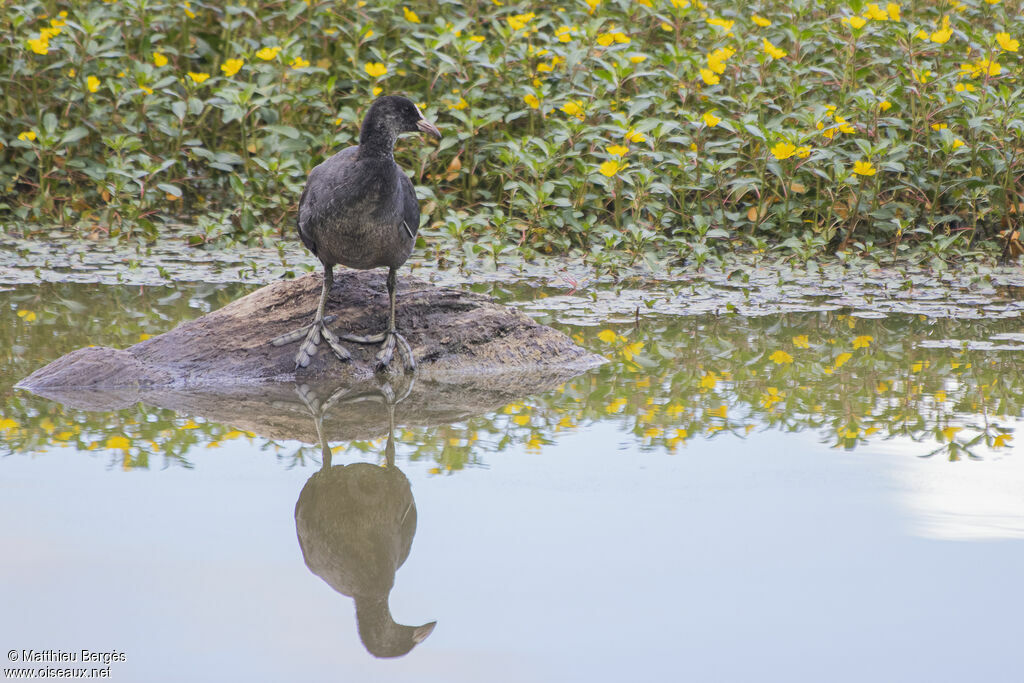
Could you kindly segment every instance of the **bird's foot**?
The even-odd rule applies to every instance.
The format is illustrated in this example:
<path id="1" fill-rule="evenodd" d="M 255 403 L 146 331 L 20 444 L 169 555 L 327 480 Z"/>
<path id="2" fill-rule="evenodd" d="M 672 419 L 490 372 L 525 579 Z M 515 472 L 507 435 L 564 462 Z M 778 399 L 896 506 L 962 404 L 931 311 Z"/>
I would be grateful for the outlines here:
<path id="1" fill-rule="evenodd" d="M 337 358 L 342 361 L 347 361 L 351 359 L 350 352 L 341 344 L 340 340 L 326 325 L 334 320 L 336 316 L 328 316 L 272 340 L 273 346 L 281 346 L 304 338 L 295 357 L 295 368 L 308 367 L 316 352 L 321 339 L 326 340 Z"/>
<path id="2" fill-rule="evenodd" d="M 396 331 L 393 330 L 387 333 L 382 347 L 376 357 L 376 371 L 385 371 L 389 369 L 396 347 L 397 346 L 399 350 L 399 354 L 402 358 L 404 369 L 407 374 L 414 373 L 416 366 L 411 347 L 405 338 Z"/>
<path id="3" fill-rule="evenodd" d="M 405 373 L 411 373 L 415 371 L 416 366 L 411 347 L 405 338 L 395 330 L 373 335 L 362 336 L 348 335 L 342 336 L 341 340 L 363 344 L 375 344 L 383 342 L 383 346 L 376 356 L 376 371 L 384 371 L 389 368 L 397 346 L 402 357 Z"/>

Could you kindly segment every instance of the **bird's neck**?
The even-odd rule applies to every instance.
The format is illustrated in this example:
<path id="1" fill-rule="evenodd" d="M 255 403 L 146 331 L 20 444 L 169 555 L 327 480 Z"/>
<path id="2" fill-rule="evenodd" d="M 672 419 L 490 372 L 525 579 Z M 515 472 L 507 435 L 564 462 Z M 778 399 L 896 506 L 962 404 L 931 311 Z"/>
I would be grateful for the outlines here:
<path id="1" fill-rule="evenodd" d="M 360 131 L 359 146 L 359 158 L 393 159 L 393 151 L 397 136 L 395 132 L 371 116 L 364 123 Z"/>

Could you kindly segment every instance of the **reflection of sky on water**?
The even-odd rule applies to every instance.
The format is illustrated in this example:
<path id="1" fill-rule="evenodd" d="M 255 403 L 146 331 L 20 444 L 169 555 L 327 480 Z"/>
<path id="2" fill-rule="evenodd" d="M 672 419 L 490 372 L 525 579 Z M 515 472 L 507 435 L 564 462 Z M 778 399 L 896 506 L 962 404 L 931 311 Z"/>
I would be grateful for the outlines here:
<path id="1" fill-rule="evenodd" d="M 913 442 L 898 438 L 871 445 L 870 451 L 885 456 L 877 459 L 888 463 L 894 480 L 898 482 L 899 499 L 914 520 L 913 531 L 922 537 L 949 540 L 977 540 L 1024 539 L 1024 442 L 1017 440 L 1007 448 L 985 454 L 985 461 L 964 460 L 954 463 L 941 459 L 915 459 L 908 463 L 907 457 L 895 457 L 913 452 Z M 1019 434 L 1024 420 L 1011 421 L 1010 427 Z"/>
<path id="2" fill-rule="evenodd" d="M 1019 446 L 1002 458 L 955 462 L 895 454 L 896 441 L 877 442 L 851 452 L 822 445 L 812 433 L 753 432 L 745 439 L 692 440 L 676 453 L 641 451 L 611 423 L 598 423 L 534 454 L 521 445 L 487 456 L 487 468 L 470 468 L 452 476 L 431 475 L 432 463 L 397 459 L 414 493 L 420 524 L 408 560 L 397 573 L 390 606 L 398 620 L 438 619 L 437 629 L 423 645 L 399 661 L 374 660 L 359 642 L 351 601 L 335 593 L 304 566 L 292 516 L 297 495 L 316 466 L 289 468 L 240 439 L 194 454 L 195 468 L 124 472 L 85 454 L 56 448 L 42 458 L 6 457 L 0 505 L 6 559 L 0 569 L 5 618 L 0 639 L 12 647 L 119 648 L 128 653 L 121 680 L 189 680 L 418 681 L 629 680 L 860 681 L 876 679 L 907 681 L 1013 680 L 1024 551 L 1019 540 L 979 533 L 991 525 L 991 517 L 963 532 L 963 519 L 1019 514 L 1019 500 L 1000 501 L 991 491 L 1012 491 L 1022 459 Z M 932 524 L 939 512 L 959 518 L 958 526 Z"/>

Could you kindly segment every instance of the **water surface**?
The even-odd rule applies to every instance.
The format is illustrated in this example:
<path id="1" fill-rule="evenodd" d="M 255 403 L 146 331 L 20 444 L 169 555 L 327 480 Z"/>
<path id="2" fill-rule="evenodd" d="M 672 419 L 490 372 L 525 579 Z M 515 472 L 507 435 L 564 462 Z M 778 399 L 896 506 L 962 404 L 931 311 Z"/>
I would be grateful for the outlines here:
<path id="1" fill-rule="evenodd" d="M 1017 584 L 1024 565 L 1024 455 L 1019 434 L 1024 386 L 1018 289 L 996 290 L 971 310 L 997 305 L 1000 314 L 949 317 L 938 309 L 866 318 L 860 305 L 740 317 L 724 306 L 688 316 L 669 307 L 692 291 L 692 284 L 647 288 L 595 285 L 588 291 L 497 283 L 476 285 L 559 327 L 611 362 L 549 391 L 473 410 L 448 421 L 413 407 L 428 404 L 401 386 L 354 395 L 287 389 L 246 404 L 245 420 L 217 421 L 209 413 L 142 404 L 104 412 L 80 410 L 12 389 L 13 382 L 61 354 L 90 343 L 124 347 L 233 300 L 254 286 L 224 283 L 134 287 L 52 283 L 1 290 L 0 526 L 3 620 L 0 639 L 9 649 L 120 650 L 128 661 L 111 664 L 112 681 L 215 680 L 566 680 L 1009 681 L 1018 680 L 1017 626 L 1024 602 Z M 314 541 L 334 538 L 329 514 L 323 532 L 297 529 L 296 506 L 325 462 L 320 433 L 329 444 L 331 464 L 367 463 L 407 481 L 417 520 L 406 559 L 396 571 L 388 605 L 398 624 L 437 626 L 404 657 L 376 658 L 358 627 L 354 600 L 336 590 L 329 568 L 308 557 Z M 373 509 L 397 506 L 391 539 L 400 546 L 409 502 L 389 484 Z M 338 571 L 354 568 L 343 551 L 333 560 Z M 390 458 L 388 405 L 395 410 Z"/>

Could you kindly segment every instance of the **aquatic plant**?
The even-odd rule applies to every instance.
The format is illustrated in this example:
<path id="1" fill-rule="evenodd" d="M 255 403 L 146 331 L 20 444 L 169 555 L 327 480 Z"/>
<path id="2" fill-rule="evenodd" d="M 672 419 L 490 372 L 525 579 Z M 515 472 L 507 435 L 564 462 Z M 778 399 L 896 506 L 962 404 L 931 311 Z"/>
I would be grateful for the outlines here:
<path id="1" fill-rule="evenodd" d="M 1020 49 L 1024 17 L 1004 0 L 940 3 L 799 2 L 752 5 L 731 0 L 588 0 L 559 6 L 479 0 L 464 3 L 242 0 L 233 4 L 149 0 L 9 3 L 0 19 L 0 218 L 10 231 L 57 223 L 80 234 L 156 236 L 162 225 L 212 219 L 226 226 L 223 236 L 259 244 L 291 232 L 290 216 L 309 168 L 340 146 L 354 142 L 361 113 L 379 93 L 406 93 L 445 129 L 438 149 L 404 146 L 398 154 L 422 183 L 427 237 L 448 237 L 489 255 L 513 243 L 528 254 L 582 251 L 593 260 L 656 250 L 667 256 L 706 258 L 706 251 L 759 242 L 869 249 L 883 245 L 897 255 L 913 244 L 930 244 L 940 255 L 962 251 L 1019 222 L 1024 125 Z"/>

